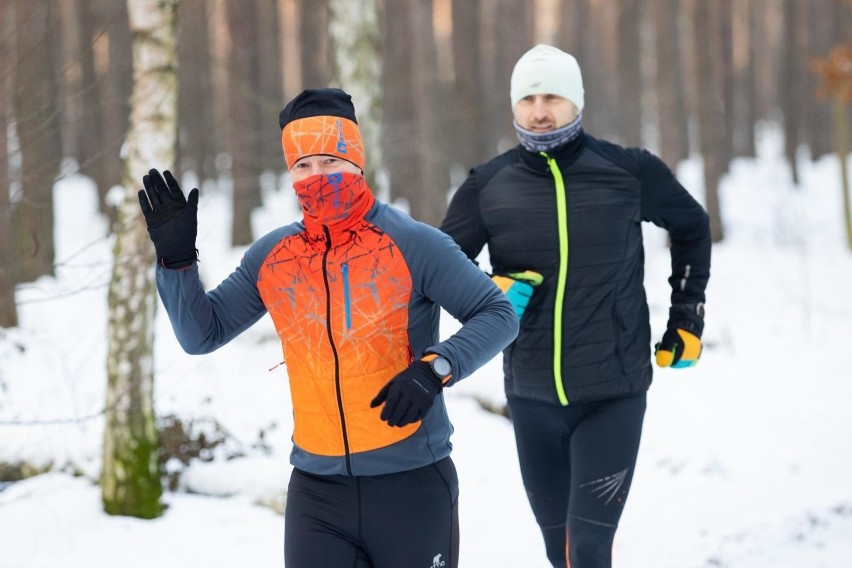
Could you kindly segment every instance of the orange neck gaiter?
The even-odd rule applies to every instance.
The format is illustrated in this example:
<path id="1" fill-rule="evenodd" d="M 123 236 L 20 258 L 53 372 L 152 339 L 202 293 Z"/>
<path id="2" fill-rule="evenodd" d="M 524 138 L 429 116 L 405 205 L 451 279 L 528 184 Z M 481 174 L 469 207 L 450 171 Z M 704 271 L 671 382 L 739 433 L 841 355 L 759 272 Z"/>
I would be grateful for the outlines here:
<path id="1" fill-rule="evenodd" d="M 375 200 L 362 175 L 351 173 L 316 174 L 293 184 L 294 189 L 302 210 L 305 224 L 309 231 L 321 231 L 321 226 L 325 225 L 332 229 L 352 225 L 347 221 L 354 221 L 363 217 L 373 204 Z"/>

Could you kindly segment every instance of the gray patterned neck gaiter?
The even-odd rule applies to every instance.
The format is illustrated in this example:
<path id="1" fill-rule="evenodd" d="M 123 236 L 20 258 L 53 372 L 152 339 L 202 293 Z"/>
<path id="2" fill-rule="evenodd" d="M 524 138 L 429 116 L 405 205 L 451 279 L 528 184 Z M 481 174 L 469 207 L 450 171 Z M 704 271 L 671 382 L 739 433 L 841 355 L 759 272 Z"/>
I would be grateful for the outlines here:
<path id="1" fill-rule="evenodd" d="M 541 152 L 547 152 L 569 142 L 578 136 L 582 127 L 582 115 L 578 115 L 576 119 L 570 123 L 562 127 L 552 131 L 540 133 L 530 131 L 523 128 L 514 120 L 513 125 L 516 131 L 519 142 L 528 151 L 536 153 Z"/>

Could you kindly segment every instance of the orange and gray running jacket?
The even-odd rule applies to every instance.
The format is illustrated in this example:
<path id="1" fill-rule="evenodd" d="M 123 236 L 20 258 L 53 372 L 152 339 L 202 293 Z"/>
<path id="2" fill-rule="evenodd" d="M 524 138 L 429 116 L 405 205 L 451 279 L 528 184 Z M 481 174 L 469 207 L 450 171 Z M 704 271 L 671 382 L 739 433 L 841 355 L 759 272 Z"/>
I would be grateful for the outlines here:
<path id="1" fill-rule="evenodd" d="M 189 354 L 209 353 L 225 344 L 269 312 L 280 337 L 291 387 L 294 421 L 292 466 L 314 474 L 375 475 L 415 469 L 449 456 L 452 427 L 441 395 L 423 420 L 401 428 L 391 427 L 380 419 L 381 408 L 370 408 L 370 401 L 389 380 L 427 352 L 441 354 L 453 364 L 452 384 L 466 377 L 506 347 L 517 335 L 518 321 L 510 303 L 489 278 L 464 255 L 450 237 L 373 198 L 362 177 L 354 174 L 317 175 L 294 185 L 304 215 L 302 221 L 279 228 L 262 237 L 248 249 L 237 269 L 213 290 L 205 293 L 195 265 L 185 270 L 157 269 L 157 286 L 179 342 Z M 440 307 L 463 324 L 457 332 L 443 342 L 439 340 Z"/>

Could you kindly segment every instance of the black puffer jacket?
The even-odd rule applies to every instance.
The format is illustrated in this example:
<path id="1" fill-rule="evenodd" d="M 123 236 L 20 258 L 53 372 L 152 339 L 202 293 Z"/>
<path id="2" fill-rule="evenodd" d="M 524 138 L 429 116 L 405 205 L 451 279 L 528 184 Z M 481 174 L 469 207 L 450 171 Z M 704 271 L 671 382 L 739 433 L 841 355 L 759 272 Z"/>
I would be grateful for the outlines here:
<path id="1" fill-rule="evenodd" d="M 452 236 L 471 260 L 487 245 L 495 275 L 528 269 L 542 273 L 544 281 L 536 290 L 521 320 L 519 337 L 503 352 L 506 395 L 564 404 L 622 396 L 647 391 L 652 378 L 649 312 L 643 285 L 644 261 L 641 221 L 649 221 L 667 230 L 671 238 L 673 303 L 702 303 L 709 275 L 711 246 L 708 216 L 660 159 L 643 149 L 624 148 L 584 134 L 547 156 L 532 153 L 519 146 L 474 169 L 455 194 L 441 229 Z"/>

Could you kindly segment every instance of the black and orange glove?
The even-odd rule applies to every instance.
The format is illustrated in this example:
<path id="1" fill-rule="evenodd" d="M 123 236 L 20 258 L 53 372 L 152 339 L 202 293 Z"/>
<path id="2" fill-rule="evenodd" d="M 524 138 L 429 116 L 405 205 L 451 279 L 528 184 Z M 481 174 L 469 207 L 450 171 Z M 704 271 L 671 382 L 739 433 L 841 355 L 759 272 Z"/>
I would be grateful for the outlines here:
<path id="1" fill-rule="evenodd" d="M 180 269 L 189 267 L 198 258 L 195 244 L 197 233 L 197 213 L 199 192 L 197 188 L 191 191 L 187 200 L 178 183 L 169 171 L 165 170 L 162 176 L 157 169 L 152 169 L 143 178 L 144 189 L 138 192 L 140 206 L 145 219 L 149 235 L 155 247 L 158 263 L 168 269 Z"/>
<path id="2" fill-rule="evenodd" d="M 371 402 L 370 407 L 374 408 L 384 403 L 384 407 L 381 412 L 381 419 L 391 426 L 401 427 L 424 418 L 434 403 L 435 399 L 443 388 L 443 384 L 426 361 L 420 360 L 414 362 L 406 369 L 398 374 L 385 385 Z"/>
<path id="3" fill-rule="evenodd" d="M 701 336 L 703 331 L 704 321 L 704 303 L 694 304 L 674 304 L 670 309 L 667 328 L 661 340 L 655 347 L 655 354 L 656 362 L 659 367 L 684 368 L 695 366 L 699 360 L 702 350 Z"/>

